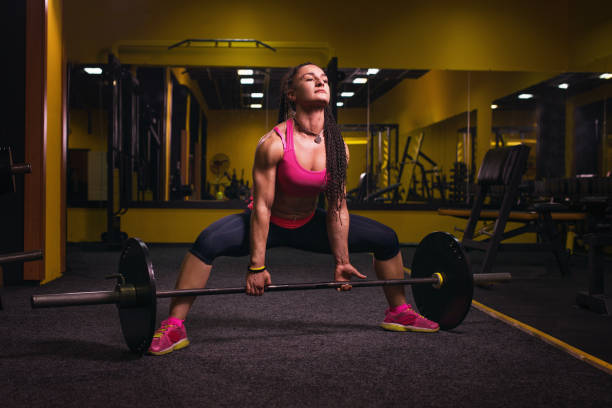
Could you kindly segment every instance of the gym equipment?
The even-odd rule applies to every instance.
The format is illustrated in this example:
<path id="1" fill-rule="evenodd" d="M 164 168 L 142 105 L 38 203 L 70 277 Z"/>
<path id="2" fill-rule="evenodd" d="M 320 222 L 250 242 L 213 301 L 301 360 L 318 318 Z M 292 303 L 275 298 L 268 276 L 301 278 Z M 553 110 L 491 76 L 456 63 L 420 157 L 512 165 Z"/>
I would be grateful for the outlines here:
<path id="1" fill-rule="evenodd" d="M 11 147 L 0 148 L 0 195 L 7 193 L 12 193 L 16 191 L 14 174 L 22 174 L 31 173 L 31 165 L 28 163 L 19 163 L 17 164 L 13 163 Z"/>
<path id="2" fill-rule="evenodd" d="M 29 261 L 38 260 L 43 258 L 43 250 L 32 250 L 34 251 L 29 251 L 12 253 L 0 254 L 0 264 L 3 264 L 15 262 L 24 262 Z"/>
<path id="3" fill-rule="evenodd" d="M 266 286 L 265 292 L 338 288 L 348 283 L 355 288 L 376 286 L 413 285 L 413 293 L 419 311 L 427 317 L 439 322 L 441 328 L 446 330 L 454 328 L 462 322 L 469 310 L 472 298 L 474 282 L 494 282 L 511 280 L 510 274 L 490 274 L 472 275 L 469 263 L 458 241 L 452 235 L 442 232 L 434 232 L 426 237 L 416 250 L 412 271 L 413 278 L 407 279 L 340 282 L 326 282 L 295 284 L 283 284 Z M 75 306 L 103 304 L 117 304 L 124 338 L 128 346 L 134 353 L 143 354 L 149 347 L 155 330 L 156 318 L 156 299 L 160 298 L 245 293 L 245 287 L 225 288 L 169 290 L 156 290 L 156 283 L 154 273 L 147 246 L 141 241 L 135 238 L 129 238 L 120 258 L 118 273 L 108 277 L 119 280 L 114 291 L 83 292 L 37 295 L 31 297 L 32 308 Z"/>
<path id="4" fill-rule="evenodd" d="M 15 175 L 31 173 L 31 167 L 30 163 L 13 163 L 12 152 L 11 147 L 0 147 L 0 195 L 16 192 Z M 15 262 L 23 262 L 42 259 L 43 255 L 42 249 L 33 251 L 19 252 L 12 253 L 0 254 L 0 265 Z M 2 300 L 0 297 L 0 310 L 3 310 Z"/>

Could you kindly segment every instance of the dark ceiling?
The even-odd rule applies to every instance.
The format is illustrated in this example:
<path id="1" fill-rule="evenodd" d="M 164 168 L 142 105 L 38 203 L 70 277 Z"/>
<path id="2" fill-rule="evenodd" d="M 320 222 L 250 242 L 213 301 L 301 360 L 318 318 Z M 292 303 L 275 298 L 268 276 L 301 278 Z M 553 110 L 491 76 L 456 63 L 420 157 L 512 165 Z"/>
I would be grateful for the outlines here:
<path id="1" fill-rule="evenodd" d="M 208 67 L 206 68 L 191 68 L 187 70 L 192 78 L 197 80 L 206 100 L 209 109 L 249 109 L 251 104 L 256 103 L 262 104 L 263 108 L 278 110 L 280 95 L 280 83 L 289 68 L 252 68 L 254 83 L 250 85 L 240 84 L 240 77 L 235 67 Z M 367 75 L 367 69 L 339 68 L 338 101 L 344 101 L 344 107 L 354 108 L 367 106 L 368 85 L 371 97 L 370 102 L 375 100 L 387 92 L 404 79 L 417 79 L 427 72 L 426 70 L 399 70 L 385 69 L 381 70 L 375 75 Z M 368 84 L 353 84 L 353 78 L 368 78 Z M 340 92 L 351 91 L 355 93 L 351 98 L 340 98 Z M 263 93 L 264 98 L 252 98 L 250 94 L 254 92 Z"/>
<path id="2" fill-rule="evenodd" d="M 565 103 L 566 98 L 583 93 L 597 87 L 601 86 L 605 79 L 601 79 L 599 73 L 585 72 L 573 73 L 570 72 L 561 74 L 532 86 L 503 97 L 491 102 L 497 105 L 499 110 L 528 110 L 536 108 L 539 104 L 552 103 L 561 104 Z M 534 96 L 529 99 L 519 99 L 517 96 L 524 93 L 531 94 Z M 568 85 L 568 89 L 562 89 L 558 86 L 564 83 Z"/>
<path id="3" fill-rule="evenodd" d="M 264 109 L 278 109 L 280 96 L 280 83 L 289 68 L 252 68 L 254 83 L 250 85 L 241 84 L 237 67 L 191 67 L 184 70 L 199 84 L 209 109 L 215 110 L 220 109 L 226 110 L 249 109 L 252 103 L 260 103 Z M 367 69 L 341 68 L 338 71 L 339 80 L 338 87 L 338 101 L 343 101 L 346 108 L 366 108 L 368 102 L 367 97 L 369 91 L 371 103 L 383 95 L 405 79 L 416 79 L 425 74 L 428 70 L 414 70 L 382 69 L 375 75 L 367 75 Z M 104 82 L 108 83 L 107 75 L 88 75 L 83 71 L 84 65 L 77 65 L 71 70 L 70 103 L 72 107 L 98 107 L 101 103 L 105 104 L 107 96 L 101 96 L 105 93 L 102 86 Z M 147 99 L 147 104 L 155 105 L 156 110 L 160 109 L 159 103 L 163 103 L 163 87 L 164 75 L 162 67 L 138 67 L 139 93 Z M 367 84 L 353 84 L 354 78 L 368 78 Z M 347 91 L 355 92 L 350 98 L 341 97 L 339 93 Z M 251 98 L 253 92 L 264 93 L 263 98 Z M 129 72 L 129 67 L 124 66 L 123 72 Z"/>

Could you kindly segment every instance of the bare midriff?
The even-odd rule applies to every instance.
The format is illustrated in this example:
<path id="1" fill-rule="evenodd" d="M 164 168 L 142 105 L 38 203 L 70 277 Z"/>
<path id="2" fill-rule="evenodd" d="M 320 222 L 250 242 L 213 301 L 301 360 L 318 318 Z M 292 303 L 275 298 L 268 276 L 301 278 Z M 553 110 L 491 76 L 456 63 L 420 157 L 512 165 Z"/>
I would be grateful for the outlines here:
<path id="1" fill-rule="evenodd" d="M 286 219 L 297 220 L 306 218 L 312 215 L 316 208 L 318 196 L 295 197 L 284 194 L 277 189 L 274 202 L 270 212 L 273 216 Z"/>

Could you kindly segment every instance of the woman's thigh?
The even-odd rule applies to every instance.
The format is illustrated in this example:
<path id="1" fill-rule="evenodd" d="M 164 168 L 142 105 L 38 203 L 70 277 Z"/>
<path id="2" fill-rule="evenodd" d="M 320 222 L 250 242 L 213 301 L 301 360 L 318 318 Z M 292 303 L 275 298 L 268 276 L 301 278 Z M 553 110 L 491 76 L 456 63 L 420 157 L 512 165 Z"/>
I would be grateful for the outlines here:
<path id="1" fill-rule="evenodd" d="M 243 256 L 249 253 L 250 212 L 245 212 L 238 214 L 234 214 L 221 218 L 210 225 L 201 232 L 191 248 L 190 252 L 204 262 L 210 265 L 216 257 L 223 256 Z"/>

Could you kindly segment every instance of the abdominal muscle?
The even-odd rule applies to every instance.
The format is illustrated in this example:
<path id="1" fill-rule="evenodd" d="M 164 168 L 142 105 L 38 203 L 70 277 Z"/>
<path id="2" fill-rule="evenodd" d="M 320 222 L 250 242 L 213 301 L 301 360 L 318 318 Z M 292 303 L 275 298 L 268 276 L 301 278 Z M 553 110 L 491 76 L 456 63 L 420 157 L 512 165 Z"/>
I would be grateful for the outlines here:
<path id="1" fill-rule="evenodd" d="M 293 220 L 305 218 L 309 216 L 315 211 L 317 202 L 318 196 L 309 196 L 303 197 L 289 196 L 277 190 L 275 196 L 273 205 L 271 209 L 271 214 L 276 217 Z"/>

